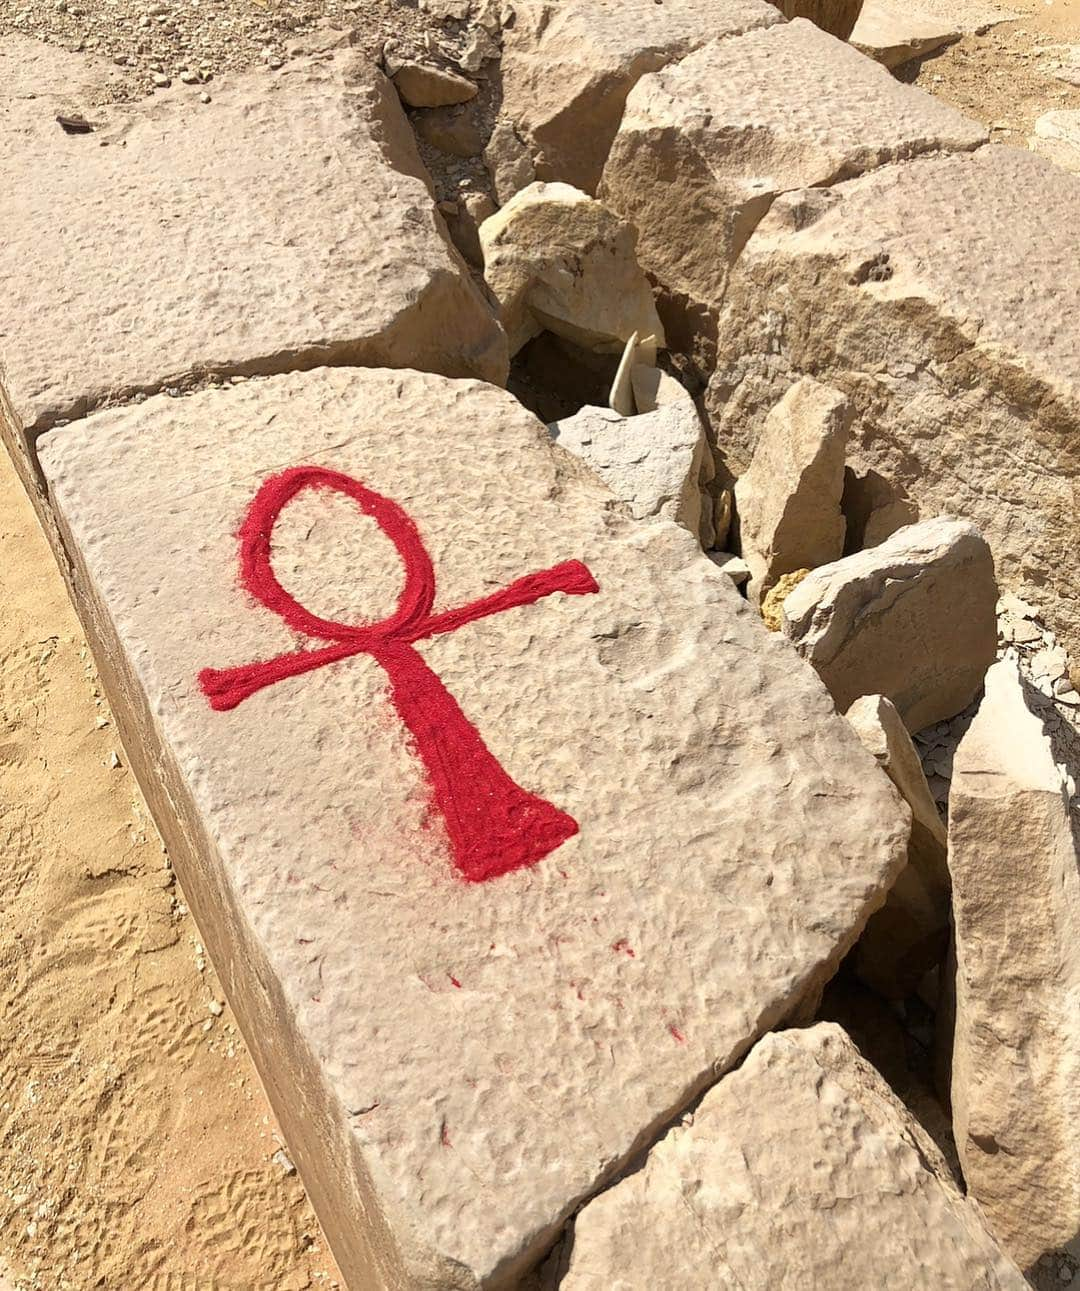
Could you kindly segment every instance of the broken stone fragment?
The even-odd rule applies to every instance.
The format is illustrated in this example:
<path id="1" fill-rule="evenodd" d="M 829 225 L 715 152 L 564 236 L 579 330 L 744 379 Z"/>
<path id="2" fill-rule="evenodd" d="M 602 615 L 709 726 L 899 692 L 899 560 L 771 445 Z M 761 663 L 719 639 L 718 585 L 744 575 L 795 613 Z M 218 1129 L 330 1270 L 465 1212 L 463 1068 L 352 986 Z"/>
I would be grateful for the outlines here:
<path id="1" fill-rule="evenodd" d="M 900 1000 L 915 991 L 925 973 L 944 958 L 949 936 L 949 880 L 946 856 L 946 830 L 925 778 L 919 756 L 894 705 L 883 695 L 867 695 L 855 701 L 845 716 L 912 811 L 908 864 L 898 877 L 883 907 L 870 920 L 855 951 L 855 969 L 864 982 L 885 998 Z"/>
<path id="2" fill-rule="evenodd" d="M 716 565 L 718 569 L 728 576 L 736 587 L 742 587 L 749 578 L 750 574 L 749 568 L 741 557 L 725 552 L 709 552 L 709 557 Z"/>
<path id="3" fill-rule="evenodd" d="M 1041 1253 L 1073 1239 L 1080 1225 L 1080 1082 L 1077 1078 L 1080 1007 L 1080 881 L 1068 795 L 1041 718 L 1033 712 L 1014 663 L 1002 660 L 987 673 L 985 698 L 954 756 L 948 841 L 956 936 L 956 1010 L 952 1073 L 952 1099 L 957 1147 L 970 1194 L 977 1199 L 999 1240 L 1023 1268 Z"/>
<path id="4" fill-rule="evenodd" d="M 787 19 L 804 18 L 832 36 L 842 40 L 848 40 L 860 15 L 864 0 L 771 0 Z"/>
<path id="5" fill-rule="evenodd" d="M 972 523 L 951 517 L 940 517 L 901 529 L 880 545 L 811 571 L 783 603 L 783 630 L 798 652 L 814 666 L 843 712 L 860 696 L 879 693 L 891 699 L 909 732 L 954 716 L 974 698 L 997 651 L 995 566 L 988 546 Z"/>
<path id="6" fill-rule="evenodd" d="M 48 435 L 40 452 L 83 613 L 129 753 L 290 1145 L 347 1282 L 366 1291 L 515 1287 L 573 1212 L 835 970 L 905 862 L 907 829 L 898 801 L 812 671 L 772 636 L 685 531 L 666 523 L 640 524 L 507 393 L 489 384 L 400 370 L 335 367 L 299 372 L 103 411 Z M 237 534 L 267 543 L 277 583 L 245 577 Z M 497 785 L 476 806 L 477 766 Z M 477 851 L 495 870 L 475 873 Z"/>
<path id="7" fill-rule="evenodd" d="M 855 48 L 891 69 L 928 54 L 960 39 L 961 28 L 943 12 L 927 12 L 908 0 L 865 0 L 850 36 L 850 42 Z"/>
<path id="8" fill-rule="evenodd" d="M 575 1218 L 572 1237 L 552 1261 L 564 1267 L 558 1291 L 698 1291 L 777 1291 L 796 1287 L 851 1291 L 888 1287 L 962 1291 L 1025 1291 L 1026 1281 L 991 1236 L 977 1206 L 962 1196 L 934 1142 L 838 1025 L 823 1022 L 808 1029 L 773 1033 L 759 1041 L 738 1070 L 724 1077 L 705 1096 L 695 1112 L 654 1147 L 642 1167 L 587 1204 Z"/>
<path id="9" fill-rule="evenodd" d="M 533 337 L 546 329 L 583 347 L 618 354 L 635 332 L 662 345 L 664 336 L 648 282 L 635 259 L 636 231 L 594 199 L 568 185 L 535 183 L 528 186 L 480 226 L 486 282 L 498 300 L 512 355 Z"/>
<path id="10" fill-rule="evenodd" d="M 852 410 L 842 393 L 806 377 L 791 388 L 768 417 L 750 466 L 737 482 L 734 491 L 742 553 L 751 571 L 748 596 L 758 603 L 783 574 L 830 563 L 843 556 L 845 523 L 841 508 L 845 471 L 845 451 Z"/>
<path id="11" fill-rule="evenodd" d="M 783 625 L 783 606 L 787 597 L 805 578 L 811 571 L 807 568 L 802 568 L 781 576 L 761 601 L 760 609 L 764 624 L 769 631 L 780 632 Z"/>
<path id="12" fill-rule="evenodd" d="M 699 541 L 703 541 L 704 498 L 701 479 L 712 463 L 703 426 L 692 401 L 688 398 L 642 415 L 624 416 L 609 408 L 585 407 L 573 416 L 548 426 L 554 441 L 586 462 L 600 476 L 615 495 L 628 504 L 636 520 L 663 515 L 686 527 Z"/>
<path id="13" fill-rule="evenodd" d="M 410 62 L 402 65 L 393 75 L 394 85 L 403 101 L 412 108 L 434 108 L 465 103 L 477 95 L 477 86 L 465 77 L 448 70 L 425 64 Z"/>
<path id="14" fill-rule="evenodd" d="M 447 239 L 400 103 L 389 82 L 352 51 L 294 60 L 273 79 L 257 72 L 215 82 L 213 103 L 193 117 L 184 98 L 114 104 L 96 110 L 94 136 L 66 136 L 53 119 L 68 83 L 109 86 L 108 66 L 10 35 L 0 42 L 0 93 L 5 135 L 0 155 L 0 331 L 3 367 L 0 425 L 28 481 L 34 479 L 29 446 L 44 428 L 136 392 L 187 387 L 212 373 L 249 374 L 327 363 L 408 365 L 502 383 L 508 370 L 505 339 L 491 309 Z"/>
<path id="15" fill-rule="evenodd" d="M 764 0 L 668 0 L 662 6 L 647 0 L 517 0 L 513 25 L 505 29 L 502 65 L 503 113 L 511 120 L 534 159 L 538 179 L 568 182 L 593 195 L 630 91 L 642 75 L 659 69 L 712 40 L 783 21 L 777 11 Z"/>
<path id="16" fill-rule="evenodd" d="M 1034 123 L 1034 135 L 1028 139 L 1028 146 L 1056 164 L 1074 173 L 1080 173 L 1080 110 L 1068 110 L 1060 109 L 1041 114 Z"/>
<path id="17" fill-rule="evenodd" d="M 986 147 L 967 155 L 920 158 L 820 191 L 806 190 L 780 197 L 745 249 L 731 280 L 719 324 L 717 373 L 705 398 L 711 424 L 735 475 L 747 465 L 768 412 L 788 386 L 806 372 L 845 391 L 857 410 L 847 456 L 853 471 L 887 481 L 924 516 L 953 510 L 973 520 L 992 548 L 1001 587 L 1037 599 L 1073 661 L 1080 659 L 1080 584 L 1074 575 L 1080 537 L 1073 484 L 1080 409 L 1080 313 L 1075 306 L 1077 248 L 1072 226 L 1080 206 L 1080 179 L 1021 148 Z"/>
<path id="18" fill-rule="evenodd" d="M 505 204 L 518 192 L 533 182 L 536 176 L 531 157 L 519 138 L 512 124 L 505 120 L 496 120 L 483 154 L 484 163 L 490 177 L 495 196 L 500 204 Z"/>
<path id="19" fill-rule="evenodd" d="M 883 68 L 809 24 L 800 20 L 707 44 L 673 66 L 642 78 L 630 95 L 598 189 L 608 206 L 639 229 L 639 262 L 668 292 L 680 325 L 690 334 L 702 330 L 701 314 L 712 317 L 723 298 L 730 269 L 779 192 L 805 185 L 822 185 L 921 153 L 976 147 L 988 138 L 985 129 L 923 92 L 899 83 Z"/>
<path id="20" fill-rule="evenodd" d="M 637 362 L 632 366 L 630 374 L 632 390 L 636 409 L 640 414 L 654 411 L 659 407 L 690 400 L 690 395 L 680 381 L 663 370 L 650 364 Z"/>

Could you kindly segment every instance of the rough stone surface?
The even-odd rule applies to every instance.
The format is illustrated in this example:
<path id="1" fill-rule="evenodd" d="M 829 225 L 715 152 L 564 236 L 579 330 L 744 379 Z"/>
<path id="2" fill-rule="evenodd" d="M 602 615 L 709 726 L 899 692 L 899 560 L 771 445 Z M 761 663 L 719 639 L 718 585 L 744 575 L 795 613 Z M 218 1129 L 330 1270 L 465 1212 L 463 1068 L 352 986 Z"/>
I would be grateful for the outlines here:
<path id="1" fill-rule="evenodd" d="M 986 139 L 986 130 L 923 92 L 896 82 L 885 70 L 802 19 L 707 45 L 676 65 L 642 79 L 630 96 L 599 187 L 604 201 L 638 228 L 640 262 L 687 310 L 714 309 L 722 299 L 731 265 L 778 193 L 801 186 L 830 184 L 889 162 L 940 149 L 974 148 Z"/>
<path id="2" fill-rule="evenodd" d="M 780 632 L 783 625 L 783 604 L 787 597 L 803 580 L 811 571 L 807 568 L 802 568 L 783 575 L 764 597 L 760 605 L 763 622 L 769 631 Z"/>
<path id="3" fill-rule="evenodd" d="M 751 568 L 749 596 L 759 602 L 783 574 L 836 561 L 843 555 L 845 523 L 840 507 L 844 487 L 845 449 L 852 411 L 842 393 L 807 378 L 791 388 L 770 415 L 750 466 L 734 487 L 743 557 Z"/>
<path id="4" fill-rule="evenodd" d="M 1015 664 L 1003 660 L 987 673 L 985 699 L 955 754 L 949 806 L 949 862 L 953 885 L 957 969 L 952 1098 L 957 1146 L 969 1191 L 978 1200 L 999 1239 L 1023 1267 L 1044 1251 L 1074 1239 L 1080 1224 L 1080 882 L 1067 793 L 1040 718 L 1032 712 Z"/>
<path id="5" fill-rule="evenodd" d="M 703 426 L 691 399 L 668 404 L 652 412 L 626 417 L 610 409 L 587 406 L 571 417 L 549 425 L 552 438 L 594 470 L 617 497 L 626 502 L 636 519 L 663 515 L 684 526 L 700 540 L 704 513 L 703 477 L 712 464 Z"/>
<path id="6" fill-rule="evenodd" d="M 943 959 L 948 944 L 950 888 L 946 851 L 946 829 L 929 788 L 918 753 L 894 705 L 883 695 L 867 695 L 855 701 L 845 714 L 862 742 L 891 780 L 911 810 L 912 817 L 907 866 L 898 877 L 882 909 L 871 918 L 855 952 L 857 973 L 866 983 L 884 997 L 900 1000 L 914 992 L 924 974 Z"/>
<path id="7" fill-rule="evenodd" d="M 1078 536 L 1073 483 L 1080 466 L 1080 315 L 1075 308 L 1076 242 L 1071 226 L 1080 204 L 1080 180 L 1022 149 L 993 146 L 967 156 L 915 160 L 821 193 L 805 191 L 780 199 L 741 257 L 720 323 L 720 357 L 706 402 L 729 468 L 737 475 L 748 463 L 765 418 L 783 390 L 807 372 L 846 391 L 857 409 L 847 456 L 852 473 L 925 516 L 948 510 L 972 519 L 992 546 L 1002 588 L 1028 595 L 1042 607 L 1073 659 L 1080 658 L 1080 585 L 1074 576 Z"/>
<path id="8" fill-rule="evenodd" d="M 845 40 L 850 36 L 863 8 L 863 0 L 771 0 L 787 19 L 804 18 L 834 37 Z"/>
<path id="9" fill-rule="evenodd" d="M 212 373 L 244 374 L 338 362 L 417 367 L 502 382 L 508 369 L 505 341 L 490 309 L 451 246 L 428 189 L 410 131 L 390 83 L 349 51 L 296 60 L 272 79 L 260 73 L 214 83 L 213 102 L 193 114 L 184 88 L 147 101 L 92 110 L 91 134 L 67 135 L 54 120 L 81 84 L 92 88 L 108 72 L 98 63 L 10 36 L 0 43 L 0 282 L 0 351 L 3 367 L 0 421 L 16 449 L 48 426 L 135 392 L 187 385 Z"/>
<path id="10" fill-rule="evenodd" d="M 987 544 L 972 523 L 950 517 L 941 517 L 903 528 L 880 545 L 811 571 L 783 603 L 783 630 L 800 654 L 812 663 L 843 712 L 861 695 L 882 694 L 892 701 L 910 732 L 955 715 L 976 696 L 986 671 L 996 658 L 996 589 L 993 560 Z"/>
<path id="11" fill-rule="evenodd" d="M 634 333 L 662 344 L 664 336 L 648 282 L 635 257 L 636 233 L 630 225 L 613 215 L 601 202 L 566 184 L 535 183 L 525 188 L 479 227 L 486 281 L 498 301 L 512 356 L 530 339 L 546 329 L 585 347 L 621 352 Z"/>
<path id="12" fill-rule="evenodd" d="M 899 0 L 866 0 L 850 35 L 851 44 L 861 52 L 890 68 L 898 67 L 915 58 L 922 57 L 959 39 L 962 31 L 953 19 L 923 12 L 917 5 Z"/>
<path id="13" fill-rule="evenodd" d="M 534 156 L 538 179 L 565 181 L 594 194 L 629 92 L 643 75 L 668 65 L 709 41 L 783 21 L 775 8 L 764 0 L 669 0 L 661 6 L 650 0 L 516 0 L 514 24 L 504 31 L 503 78 L 503 108 Z"/>
<path id="14" fill-rule="evenodd" d="M 589 1203 L 576 1218 L 573 1244 L 558 1291 L 776 1291 L 780 1288 L 828 1288 L 832 1291 L 1005 1291 L 1024 1291 L 1027 1283 L 991 1237 L 975 1205 L 962 1198 L 933 1142 L 838 1026 L 827 1023 L 770 1035 L 759 1042 L 739 1070 L 723 1078 L 705 1097 L 689 1122 L 675 1128 L 652 1150 L 644 1167 Z"/>
<path id="15" fill-rule="evenodd" d="M 403 101 L 413 108 L 432 108 L 463 103 L 475 97 L 478 91 L 476 85 L 465 77 L 449 70 L 416 63 L 406 63 L 395 72 L 393 78 L 394 85 Z"/>
<path id="16" fill-rule="evenodd" d="M 1027 140 L 1030 147 L 1059 166 L 1080 175 L 1080 110 L 1054 110 L 1041 115 L 1034 123 L 1034 135 Z"/>
<path id="17" fill-rule="evenodd" d="M 346 1277 L 366 1287 L 507 1288 L 546 1249 L 566 1215 L 831 973 L 905 861 L 907 828 L 895 797 L 813 673 L 772 636 L 688 535 L 671 523 L 640 524 L 509 395 L 490 385 L 397 371 L 335 368 L 288 375 L 100 413 L 45 438 L 40 457 L 74 569 L 74 585 L 126 743 L 196 915 Z M 564 560 L 583 560 L 600 587 L 597 595 L 554 596 L 421 641 L 417 647 L 510 777 L 573 817 L 581 831 L 538 864 L 483 883 L 460 881 L 414 745 L 389 703 L 384 667 L 363 653 L 265 688 L 228 712 L 212 712 L 196 681 L 200 670 L 270 659 L 303 641 L 239 587 L 237 532 L 257 486 L 273 472 L 308 463 L 343 471 L 399 504 L 414 521 L 436 571 L 436 613 L 463 605 Z M 273 533 L 274 569 L 300 602 L 343 623 L 383 620 L 401 593 L 401 567 L 389 542 L 339 494 L 315 491 L 294 500 Z"/>

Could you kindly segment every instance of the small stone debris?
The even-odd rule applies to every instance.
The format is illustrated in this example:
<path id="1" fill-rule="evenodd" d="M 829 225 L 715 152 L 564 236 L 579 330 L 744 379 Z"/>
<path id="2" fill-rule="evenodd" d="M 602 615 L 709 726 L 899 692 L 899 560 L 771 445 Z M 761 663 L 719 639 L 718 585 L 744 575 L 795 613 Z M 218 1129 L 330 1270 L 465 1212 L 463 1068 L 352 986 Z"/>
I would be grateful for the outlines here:
<path id="1" fill-rule="evenodd" d="M 220 1017 L 224 1011 L 224 1007 L 222 1003 L 216 1000 L 211 1000 L 208 1004 L 208 1011 L 215 1017 Z"/>
<path id="2" fill-rule="evenodd" d="M 393 82 L 403 102 L 414 108 L 435 108 L 462 104 L 474 98 L 478 92 L 477 85 L 465 77 L 445 69 L 413 62 L 408 62 L 400 66 L 393 74 Z"/>
<path id="3" fill-rule="evenodd" d="M 296 1171 L 296 1167 L 288 1155 L 283 1149 L 280 1149 L 273 1154 L 271 1159 L 279 1166 L 286 1175 L 293 1175 Z"/>
<path id="4" fill-rule="evenodd" d="M 93 129 L 92 123 L 80 116 L 57 115 L 56 120 L 66 134 L 74 135 L 91 133 Z"/>

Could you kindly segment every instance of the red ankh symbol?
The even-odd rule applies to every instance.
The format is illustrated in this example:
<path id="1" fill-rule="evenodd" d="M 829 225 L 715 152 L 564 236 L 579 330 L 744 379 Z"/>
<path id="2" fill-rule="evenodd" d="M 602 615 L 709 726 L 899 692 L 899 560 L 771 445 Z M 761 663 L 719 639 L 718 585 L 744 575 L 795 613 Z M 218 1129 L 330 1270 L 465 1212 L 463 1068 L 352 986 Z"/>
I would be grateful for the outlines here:
<path id="1" fill-rule="evenodd" d="M 578 832 L 577 822 L 545 800 L 524 790 L 507 775 L 443 684 L 412 644 L 484 617 L 531 603 L 558 591 L 577 596 L 600 590 L 585 564 L 571 560 L 522 578 L 499 591 L 454 610 L 432 615 L 436 574 L 414 522 L 401 507 L 345 474 L 315 466 L 293 467 L 265 481 L 253 499 L 239 532 L 241 581 L 248 591 L 298 632 L 333 644 L 223 670 L 203 669 L 198 682 L 214 710 L 230 710 L 261 688 L 361 653 L 370 654 L 388 674 L 392 704 L 411 733 L 446 824 L 455 864 L 465 880 L 479 882 L 534 864 Z M 272 533 L 281 511 L 300 491 L 310 488 L 330 489 L 345 494 L 378 523 L 395 546 L 405 566 L 405 583 L 395 612 L 381 622 L 360 627 L 322 619 L 301 606 L 278 582 L 271 564 Z"/>

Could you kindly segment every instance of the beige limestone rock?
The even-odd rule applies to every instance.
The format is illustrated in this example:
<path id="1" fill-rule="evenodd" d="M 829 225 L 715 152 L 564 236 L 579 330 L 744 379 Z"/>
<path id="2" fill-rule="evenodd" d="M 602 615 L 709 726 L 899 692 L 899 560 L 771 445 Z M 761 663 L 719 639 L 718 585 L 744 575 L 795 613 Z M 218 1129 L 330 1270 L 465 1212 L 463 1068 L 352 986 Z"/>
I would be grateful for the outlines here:
<path id="1" fill-rule="evenodd" d="M 960 39 L 961 31 L 955 20 L 924 12 L 910 0 L 865 0 L 850 37 L 851 44 L 861 52 L 890 68 L 898 67 L 913 59 L 922 57 Z"/>
<path id="2" fill-rule="evenodd" d="M 500 305 L 512 355 L 545 328 L 581 346 L 620 352 L 634 333 L 663 343 L 664 335 L 648 283 L 635 258 L 636 233 L 630 225 L 616 217 L 601 203 L 564 183 L 533 183 L 524 189 L 481 225 L 479 235 L 484 256 L 485 278 Z"/>
<path id="3" fill-rule="evenodd" d="M 340 362 L 418 367 L 503 382 L 507 369 L 506 345 L 496 319 L 447 239 L 400 105 L 388 81 L 351 51 L 294 60 L 272 78 L 261 72 L 214 82 L 213 102 L 193 114 L 185 87 L 145 101 L 92 109 L 93 134 L 67 136 L 53 119 L 76 92 L 88 103 L 110 77 L 103 65 L 21 38 L 0 41 L 0 276 L 0 354 L 3 364 L 0 424 L 29 476 L 23 450 L 44 428 L 136 392 L 190 385 L 211 373 L 246 374 Z"/>
<path id="4" fill-rule="evenodd" d="M 502 71 L 504 91 L 503 112 L 511 119 L 534 157 L 538 179 L 564 181 L 594 194 L 628 94 L 642 76 L 675 61 L 709 41 L 781 22 L 779 12 L 764 0 L 668 0 L 661 6 L 650 0 L 516 0 L 513 25 L 505 29 Z"/>
<path id="5" fill-rule="evenodd" d="M 761 601 L 761 613 L 764 624 L 769 631 L 780 632 L 783 625 L 783 604 L 787 597 L 806 577 L 811 572 L 807 567 L 782 575 Z"/>
<path id="6" fill-rule="evenodd" d="M 783 574 L 832 562 L 843 556 L 845 521 L 840 508 L 844 484 L 845 450 L 852 409 L 842 394 L 807 377 L 789 390 L 768 418 L 749 469 L 739 479 L 734 490 L 742 553 L 751 570 L 749 597 L 759 602 Z"/>
<path id="7" fill-rule="evenodd" d="M 798 652 L 816 668 L 842 712 L 862 695 L 882 694 L 892 701 L 909 732 L 954 716 L 974 698 L 997 652 L 995 565 L 986 542 L 970 522 L 945 516 L 903 528 L 879 545 L 811 571 L 783 603 L 783 630 Z"/>
<path id="8" fill-rule="evenodd" d="M 732 580 L 733 584 L 737 587 L 744 585 L 749 578 L 750 574 L 749 568 L 741 557 L 725 552 L 709 552 L 709 557 L 719 569 Z"/>
<path id="9" fill-rule="evenodd" d="M 1034 122 L 1034 134 L 1028 140 L 1029 147 L 1064 169 L 1080 175 L 1080 110 L 1063 110 L 1059 109 L 1042 114 Z"/>
<path id="10" fill-rule="evenodd" d="M 413 108 L 433 108 L 464 103 L 475 97 L 478 91 L 476 85 L 467 78 L 455 72 L 429 65 L 410 62 L 402 65 L 393 75 L 394 85 L 403 101 Z"/>
<path id="11" fill-rule="evenodd" d="M 704 1098 L 691 1119 L 671 1130 L 640 1169 L 588 1204 L 577 1217 L 559 1291 L 775 1291 L 797 1288 L 860 1291 L 1024 1291 L 1027 1283 L 993 1240 L 976 1206 L 961 1195 L 934 1143 L 838 1026 L 827 1023 L 770 1035 L 759 1041 L 739 1070 L 724 1077 Z"/>
<path id="12" fill-rule="evenodd" d="M 564 1218 L 833 971 L 905 860 L 907 830 L 897 800 L 813 673 L 772 636 L 687 534 L 669 523 L 640 524 L 509 395 L 490 385 L 401 371 L 330 368 L 103 412 L 46 437 L 40 456 L 75 569 L 74 584 L 128 750 L 347 1281 L 361 1288 L 508 1288 L 547 1249 Z M 584 561 L 600 592 L 555 596 L 420 640 L 417 648 L 510 778 L 572 817 L 580 831 L 536 865 L 473 884 L 456 877 L 445 828 L 412 741 L 389 701 L 385 668 L 364 653 L 266 687 L 227 713 L 210 710 L 198 674 L 264 660 L 309 644 L 239 585 L 237 533 L 257 487 L 271 474 L 310 463 L 355 477 L 408 512 L 434 565 L 438 614 L 566 561 Z M 338 493 L 310 492 L 291 502 L 271 537 L 275 572 L 302 604 L 343 623 L 383 621 L 401 594 L 402 567 L 385 535 Z"/>
<path id="13" fill-rule="evenodd" d="M 635 518 L 642 519 L 659 515 L 675 520 L 701 541 L 704 510 L 703 477 L 711 461 L 703 426 L 691 399 L 668 405 L 649 413 L 625 417 L 612 409 L 586 406 L 573 416 L 551 424 L 549 429 L 554 441 L 583 460 L 621 501 L 626 502 Z"/>
<path id="14" fill-rule="evenodd" d="M 855 951 L 855 968 L 862 980 L 885 998 L 902 999 L 914 992 L 925 973 L 942 960 L 948 945 L 950 886 L 946 856 L 946 830 L 926 781 L 920 758 L 894 705 L 884 695 L 867 695 L 855 701 L 845 715 L 866 747 L 895 786 L 913 813 L 907 865 L 898 877 L 884 905 L 870 920 Z"/>
<path id="15" fill-rule="evenodd" d="M 645 363 L 638 362 L 632 366 L 630 376 L 636 411 L 643 413 L 651 412 L 660 407 L 691 400 L 689 393 L 677 379 L 661 369 Z"/>
<path id="16" fill-rule="evenodd" d="M 913 160 L 820 193 L 807 190 L 779 200 L 742 255 L 721 317 L 718 368 L 706 398 L 716 436 L 734 475 L 746 468 L 769 410 L 788 386 L 807 372 L 846 391 L 857 409 L 847 457 L 853 473 L 873 477 L 926 516 L 949 510 L 973 520 L 992 547 L 1001 586 L 1039 602 L 1072 658 L 1080 658 L 1080 585 L 1074 575 L 1079 536 L 1074 488 L 1080 460 L 1080 319 L 1075 307 L 1076 243 L 1071 226 L 1080 204 L 1080 180 L 1022 149 L 994 146 L 966 156 Z"/>
<path id="17" fill-rule="evenodd" d="M 714 310 L 722 299 L 731 266 L 778 193 L 805 185 L 826 185 L 884 164 L 936 150 L 973 148 L 987 139 L 986 130 L 925 93 L 895 81 L 888 72 L 804 21 L 797 21 L 706 45 L 670 68 L 642 78 L 630 96 L 598 190 L 605 203 L 639 229 L 639 260 L 688 314 Z"/>
<path id="18" fill-rule="evenodd" d="M 978 1200 L 999 1240 L 1024 1268 L 1040 1254 L 1074 1238 L 1080 1227 L 1080 898 L 1075 841 L 1067 796 L 1040 718 L 1030 710 L 1015 664 L 1002 660 L 987 673 L 985 699 L 955 754 L 949 806 L 949 864 L 952 877 L 957 961 L 952 1096 L 956 1140 L 968 1190 Z"/>
<path id="19" fill-rule="evenodd" d="M 863 7 L 863 0 L 771 0 L 787 19 L 804 18 L 834 37 L 845 40 L 850 36 Z"/>

